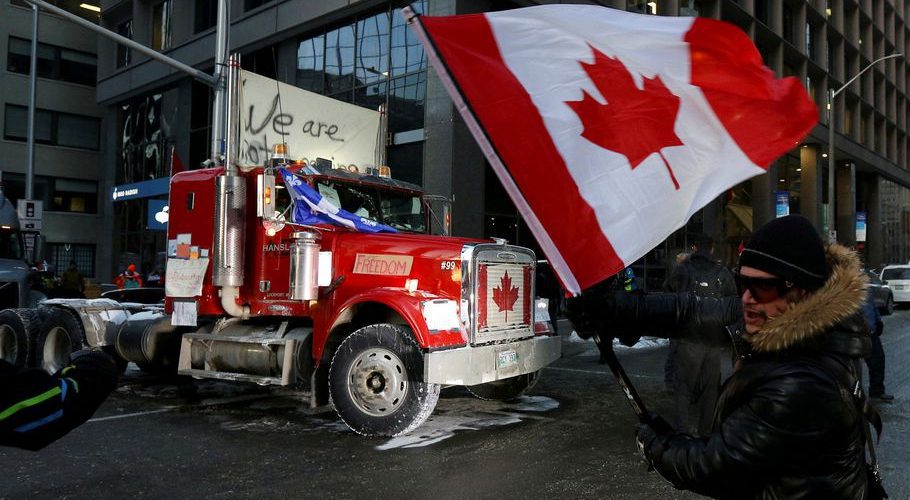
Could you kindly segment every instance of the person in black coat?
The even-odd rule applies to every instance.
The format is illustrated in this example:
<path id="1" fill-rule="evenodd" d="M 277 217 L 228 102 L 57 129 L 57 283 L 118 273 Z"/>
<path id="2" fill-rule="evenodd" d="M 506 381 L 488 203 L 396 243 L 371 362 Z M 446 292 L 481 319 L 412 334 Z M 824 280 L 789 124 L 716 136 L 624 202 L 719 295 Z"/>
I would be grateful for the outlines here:
<path id="1" fill-rule="evenodd" d="M 665 375 L 668 371 L 675 408 L 675 428 L 694 434 L 704 435 L 710 432 L 721 381 L 722 358 L 723 348 L 729 344 L 726 340 L 716 341 L 717 333 L 723 333 L 726 325 L 716 324 L 717 332 L 711 332 L 703 325 L 684 325 L 680 328 L 687 330 L 675 336 L 668 354 L 665 366 Z M 673 292 L 692 292 L 698 296 L 719 298 L 727 296 L 738 298 L 733 275 L 714 258 L 714 242 L 708 235 L 700 234 L 695 237 L 691 255 L 678 265 L 665 284 L 667 290 Z"/>
<path id="2" fill-rule="evenodd" d="M 801 216 L 787 216 L 770 222 L 758 230 L 742 254 L 736 277 L 741 294 L 738 308 L 731 300 L 693 297 L 689 294 L 670 294 L 630 304 L 628 299 L 595 309 L 584 302 L 568 304 L 569 317 L 589 328 L 600 328 L 605 324 L 627 326 L 639 320 L 642 329 L 658 329 L 694 318 L 707 326 L 741 320 L 742 328 L 735 371 L 722 387 L 711 433 L 700 437 L 672 430 L 659 416 L 639 426 L 638 443 L 648 463 L 675 487 L 717 498 L 802 498 L 859 499 L 880 496 L 882 491 L 865 458 L 868 424 L 862 413 L 863 399 L 857 392 L 856 361 L 869 351 L 870 339 L 861 310 L 868 286 L 856 254 L 838 244 L 825 248 L 811 223 Z M 625 322 L 617 323 L 615 318 L 625 316 Z M 635 339 L 627 334 L 624 343 Z"/>
<path id="3" fill-rule="evenodd" d="M 55 441 L 89 419 L 110 393 L 116 388 L 118 372 L 115 362 L 108 354 L 98 351 L 81 351 L 73 354 L 70 364 L 52 376 L 42 369 L 17 370 L 12 364 L 0 360 L 0 446 L 9 446 L 33 450 L 38 450 Z"/>

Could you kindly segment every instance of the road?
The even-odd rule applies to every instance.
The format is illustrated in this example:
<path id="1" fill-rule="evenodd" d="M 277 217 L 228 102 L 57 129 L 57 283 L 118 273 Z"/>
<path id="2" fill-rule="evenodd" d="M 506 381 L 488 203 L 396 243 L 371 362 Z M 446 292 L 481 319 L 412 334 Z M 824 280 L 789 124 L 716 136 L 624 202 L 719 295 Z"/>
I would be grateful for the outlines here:
<path id="1" fill-rule="evenodd" d="M 118 389 L 89 422 L 39 453 L 0 448 L 0 499 L 90 498 L 101 499 L 146 498 L 322 498 L 347 499 L 398 498 L 418 499 L 541 498 L 699 499 L 698 495 L 677 491 L 645 468 L 634 443 L 635 420 L 625 400 L 591 343 L 566 340 L 564 357 L 548 369 L 530 395 L 513 404 L 479 401 L 460 388 L 445 389 L 433 417 L 412 435 L 393 439 L 367 439 L 350 432 L 329 408 L 306 409 L 302 403 L 303 395 L 292 391 L 208 381 L 186 381 L 175 385 L 129 370 Z M 910 453 L 905 445 L 910 425 L 910 365 L 910 311 L 903 310 L 885 319 L 884 343 L 888 361 L 886 384 L 896 401 L 878 406 L 886 425 L 878 451 L 890 498 L 910 498 Z M 647 347 L 617 352 L 647 403 L 658 412 L 669 413 L 670 402 L 662 390 L 662 367 L 666 346 L 654 341 Z"/>

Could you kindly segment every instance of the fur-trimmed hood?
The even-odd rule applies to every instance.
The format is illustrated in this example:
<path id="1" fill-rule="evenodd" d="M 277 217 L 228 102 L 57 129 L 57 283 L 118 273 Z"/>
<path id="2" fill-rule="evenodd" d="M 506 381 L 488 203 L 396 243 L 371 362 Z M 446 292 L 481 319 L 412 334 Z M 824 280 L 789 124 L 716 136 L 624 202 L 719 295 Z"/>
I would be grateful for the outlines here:
<path id="1" fill-rule="evenodd" d="M 826 257 L 830 275 L 822 287 L 806 296 L 803 300 L 789 305 L 789 309 L 777 316 L 768 320 L 761 330 L 752 335 L 743 334 L 755 352 L 776 352 L 819 336 L 836 325 L 848 319 L 859 311 L 867 297 L 868 278 L 862 273 L 860 261 L 856 253 L 841 245 L 833 244 L 826 248 Z"/>

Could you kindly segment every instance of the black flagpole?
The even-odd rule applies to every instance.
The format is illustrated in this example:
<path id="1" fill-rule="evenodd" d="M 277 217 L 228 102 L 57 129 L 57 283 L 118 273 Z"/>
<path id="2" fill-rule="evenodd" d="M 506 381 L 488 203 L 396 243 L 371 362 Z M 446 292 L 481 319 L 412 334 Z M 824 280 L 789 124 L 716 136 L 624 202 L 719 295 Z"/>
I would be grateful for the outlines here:
<path id="1" fill-rule="evenodd" d="M 641 423 L 650 423 L 651 417 L 643 401 L 635 389 L 625 371 L 621 365 L 614 352 L 611 338 L 606 343 L 601 340 L 600 336 L 595 334 L 593 337 L 606 362 L 627 399 L 634 412 Z"/>

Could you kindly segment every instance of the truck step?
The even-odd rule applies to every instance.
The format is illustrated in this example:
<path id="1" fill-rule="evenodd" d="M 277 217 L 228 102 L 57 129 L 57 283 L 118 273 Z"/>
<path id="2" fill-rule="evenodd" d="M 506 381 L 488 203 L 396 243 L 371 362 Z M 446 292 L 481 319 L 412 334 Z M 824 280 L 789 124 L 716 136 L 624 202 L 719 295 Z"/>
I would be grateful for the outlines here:
<path id="1" fill-rule="evenodd" d="M 190 376 L 197 378 L 209 378 L 225 380 L 251 382 L 261 385 L 267 385 L 288 386 L 296 380 L 296 373 L 294 355 L 297 345 L 297 340 L 290 338 L 279 338 L 263 336 L 235 336 L 193 333 L 183 334 L 178 365 L 178 374 Z M 207 361 L 204 368 L 194 368 L 192 362 L 192 348 L 194 342 L 202 342 L 210 346 L 216 343 L 232 343 L 255 344 L 277 351 L 278 347 L 284 346 L 281 375 L 272 377 L 263 375 L 218 370 L 211 367 Z"/>
<path id="2" fill-rule="evenodd" d="M 243 382 L 251 382 L 260 385 L 270 385 L 283 386 L 288 384 L 282 383 L 282 377 L 270 377 L 238 373 L 188 368 L 190 369 L 178 369 L 178 375 L 191 376 L 197 378 L 207 378 Z"/>

